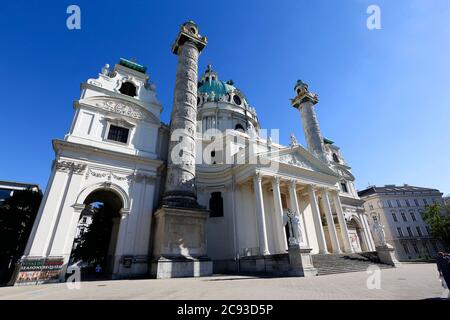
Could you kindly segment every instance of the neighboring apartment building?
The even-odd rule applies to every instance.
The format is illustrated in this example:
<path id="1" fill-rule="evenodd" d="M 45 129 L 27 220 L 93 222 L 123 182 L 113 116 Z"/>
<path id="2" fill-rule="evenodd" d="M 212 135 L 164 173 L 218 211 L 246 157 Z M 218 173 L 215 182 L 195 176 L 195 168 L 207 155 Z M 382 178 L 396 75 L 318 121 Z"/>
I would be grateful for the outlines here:
<path id="1" fill-rule="evenodd" d="M 34 191 L 40 191 L 40 187 L 36 184 L 32 184 L 16 182 L 8 181 L 0 181 L 0 202 L 5 200 L 13 195 L 15 191 L 21 190 L 30 189 Z"/>
<path id="2" fill-rule="evenodd" d="M 396 251 L 397 257 L 400 261 L 404 261 L 427 258 L 435 256 L 437 252 L 444 249 L 440 242 L 432 238 L 429 227 L 422 218 L 422 214 L 426 206 L 435 203 L 443 204 L 444 201 L 442 197 L 443 193 L 436 189 L 411 186 L 405 184 L 404 186 L 386 185 L 383 187 L 371 186 L 364 190 L 358 192 L 359 196 L 364 202 L 364 207 L 369 217 L 369 224 L 372 229 L 379 216 L 381 220 L 381 224 L 385 226 L 386 242 L 394 246 Z M 380 240 L 374 235 L 376 246 Z"/>

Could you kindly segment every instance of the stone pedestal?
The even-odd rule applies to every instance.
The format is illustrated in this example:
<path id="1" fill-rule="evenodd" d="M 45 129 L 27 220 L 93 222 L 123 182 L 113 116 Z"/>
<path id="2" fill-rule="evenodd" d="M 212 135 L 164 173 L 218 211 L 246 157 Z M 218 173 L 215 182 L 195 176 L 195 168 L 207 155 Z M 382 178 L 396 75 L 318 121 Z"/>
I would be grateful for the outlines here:
<path id="1" fill-rule="evenodd" d="M 397 259 L 395 255 L 395 250 L 392 245 L 387 244 L 380 246 L 376 246 L 376 251 L 377 251 L 380 262 L 391 265 L 395 267 L 397 267 L 401 265 L 401 264 Z"/>
<path id="2" fill-rule="evenodd" d="M 291 276 L 307 277 L 316 276 L 319 274 L 316 268 L 314 268 L 311 255 L 310 253 L 312 249 L 306 248 L 301 248 L 298 246 L 289 246 L 288 250 L 290 270 L 288 274 Z"/>
<path id="3" fill-rule="evenodd" d="M 155 229 L 153 245 L 153 259 L 151 263 L 151 276 L 157 278 L 167 278 L 186 277 L 207 276 L 212 275 L 212 261 L 207 257 L 206 234 L 206 221 L 209 215 L 209 211 L 200 209 L 178 208 L 163 206 L 154 214 L 155 222 Z"/>

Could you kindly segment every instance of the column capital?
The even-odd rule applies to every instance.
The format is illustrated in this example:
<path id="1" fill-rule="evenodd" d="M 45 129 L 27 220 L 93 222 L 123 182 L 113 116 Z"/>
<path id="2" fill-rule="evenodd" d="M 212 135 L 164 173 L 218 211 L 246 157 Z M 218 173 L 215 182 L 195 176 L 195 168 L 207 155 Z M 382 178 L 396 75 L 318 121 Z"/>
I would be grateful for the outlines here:
<path id="1" fill-rule="evenodd" d="M 294 188 L 295 190 L 297 182 L 295 179 L 289 179 L 289 184 L 290 188 Z"/>
<path id="2" fill-rule="evenodd" d="M 174 54 L 178 54 L 178 50 L 182 45 L 186 43 L 190 43 L 196 46 L 200 53 L 207 44 L 207 38 L 199 34 L 199 29 L 197 25 L 192 21 L 186 21 L 180 28 L 180 30 L 174 43 L 172 46 L 172 51 Z"/>
<path id="3" fill-rule="evenodd" d="M 273 176 L 275 177 L 272 177 L 272 184 L 274 185 L 278 185 L 278 187 L 281 181 L 281 177 L 277 176 Z"/>
<path id="4" fill-rule="evenodd" d="M 255 172 L 253 176 L 254 180 L 259 181 L 257 182 L 261 182 L 263 177 L 263 174 L 259 171 L 255 171 Z"/>

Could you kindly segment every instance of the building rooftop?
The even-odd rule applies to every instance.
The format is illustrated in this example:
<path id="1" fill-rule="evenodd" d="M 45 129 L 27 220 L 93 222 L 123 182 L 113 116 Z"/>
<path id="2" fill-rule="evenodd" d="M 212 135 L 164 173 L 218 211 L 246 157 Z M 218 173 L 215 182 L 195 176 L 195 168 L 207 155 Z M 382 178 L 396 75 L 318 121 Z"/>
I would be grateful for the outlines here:
<path id="1" fill-rule="evenodd" d="M 422 193 L 440 193 L 439 189 L 412 186 L 405 184 L 402 186 L 390 185 L 380 186 L 382 187 L 375 186 L 371 186 L 363 190 L 357 192 L 360 197 L 368 196 L 374 194 L 399 194 Z"/>
<path id="2" fill-rule="evenodd" d="M 17 189 L 36 188 L 40 189 L 38 184 L 29 183 L 25 183 L 12 181 L 8 181 L 0 180 L 0 189 L 5 189 L 10 188 Z"/>
<path id="3" fill-rule="evenodd" d="M 119 64 L 121 65 L 129 68 L 142 73 L 145 73 L 147 69 L 146 67 L 139 64 L 133 61 L 122 58 L 120 58 Z"/>

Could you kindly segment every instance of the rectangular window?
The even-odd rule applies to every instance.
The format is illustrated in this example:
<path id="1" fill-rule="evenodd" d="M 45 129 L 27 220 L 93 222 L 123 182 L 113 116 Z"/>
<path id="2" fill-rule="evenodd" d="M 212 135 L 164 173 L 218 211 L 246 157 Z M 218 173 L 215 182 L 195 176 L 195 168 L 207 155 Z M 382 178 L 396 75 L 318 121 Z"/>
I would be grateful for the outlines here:
<path id="1" fill-rule="evenodd" d="M 416 227 L 416 228 L 418 235 L 418 236 L 422 236 L 422 232 L 419 226 Z"/>
<path id="2" fill-rule="evenodd" d="M 413 237 L 413 235 L 412 231 L 410 227 L 407 227 L 407 230 L 410 237 Z"/>
<path id="3" fill-rule="evenodd" d="M 403 243 L 402 245 L 403 245 L 404 250 L 406 254 L 410 254 L 410 253 L 407 243 Z"/>
<path id="4" fill-rule="evenodd" d="M 403 233 L 401 227 L 397 227 L 397 229 L 399 237 L 403 237 Z"/>
<path id="5" fill-rule="evenodd" d="M 427 199 L 423 199 L 423 202 L 425 206 L 428 205 Z"/>
<path id="6" fill-rule="evenodd" d="M 406 199 L 405 202 L 408 208 L 409 206 L 410 208 L 410 203 L 408 199 Z"/>
<path id="7" fill-rule="evenodd" d="M 404 222 L 407 222 L 407 220 L 405 212 L 402 211 L 401 214 L 402 218 Z"/>
<path id="8" fill-rule="evenodd" d="M 419 250 L 416 243 L 413 242 L 412 244 L 415 252 L 417 255 L 419 252 Z"/>
<path id="9" fill-rule="evenodd" d="M 420 206 L 418 200 L 416 199 L 414 199 L 414 202 L 416 206 Z"/>
<path id="10" fill-rule="evenodd" d="M 426 226 L 426 230 L 428 235 L 432 235 L 431 234 L 429 226 Z"/>
<path id="11" fill-rule="evenodd" d="M 345 182 L 341 182 L 341 190 L 346 193 L 348 193 L 348 191 L 347 184 Z"/>
<path id="12" fill-rule="evenodd" d="M 398 222 L 397 217 L 395 213 L 396 212 L 392 212 L 392 215 L 394 222 Z"/>
<path id="13" fill-rule="evenodd" d="M 391 200 L 387 200 L 388 204 L 389 207 L 392 208 L 392 205 Z"/>
<path id="14" fill-rule="evenodd" d="M 127 143 L 128 139 L 129 131 L 129 129 L 113 125 L 110 125 L 107 139 L 123 143 Z"/>
<path id="15" fill-rule="evenodd" d="M 400 200 L 396 200 L 397 206 L 397 207 L 401 207 L 401 203 Z"/>
<path id="16" fill-rule="evenodd" d="M 412 220 L 412 221 L 416 221 L 416 218 L 414 212 L 411 211 L 410 213 Z"/>

